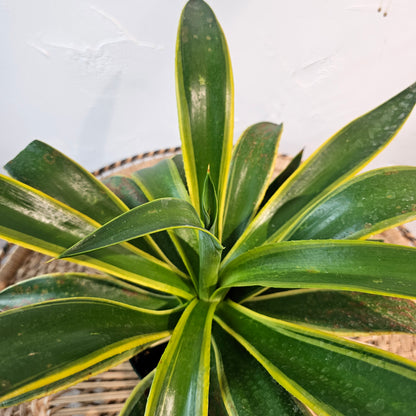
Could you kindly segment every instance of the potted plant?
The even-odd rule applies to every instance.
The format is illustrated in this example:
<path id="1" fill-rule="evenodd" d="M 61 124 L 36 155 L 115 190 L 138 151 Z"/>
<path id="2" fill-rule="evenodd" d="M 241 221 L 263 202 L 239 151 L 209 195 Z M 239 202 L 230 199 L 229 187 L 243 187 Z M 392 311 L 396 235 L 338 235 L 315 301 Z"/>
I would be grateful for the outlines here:
<path id="1" fill-rule="evenodd" d="M 416 390 L 416 363 L 347 338 L 361 333 L 415 332 L 416 250 L 368 240 L 373 234 L 416 218 L 416 168 L 404 166 L 389 167 L 354 175 L 392 139 L 410 113 L 416 101 L 416 84 L 344 127 L 301 165 L 299 155 L 274 181 L 270 180 L 283 126 L 264 122 L 248 127 L 233 149 L 233 83 L 226 41 L 212 10 L 201 0 L 190 0 L 184 9 L 179 26 L 176 63 L 177 97 L 183 154 L 134 173 L 131 178 L 117 177 L 107 180 L 107 187 L 70 159 L 42 142 L 34 141 L 5 167 L 12 177 L 0 177 L 0 237 L 56 257 L 95 267 L 101 274 L 68 273 L 39 276 L 5 289 L 0 295 L 1 406 L 6 407 L 62 389 L 133 356 L 150 347 L 169 341 L 157 367 L 141 380 L 122 410 L 121 415 L 306 415 L 313 411 L 320 415 L 412 415 Z"/>

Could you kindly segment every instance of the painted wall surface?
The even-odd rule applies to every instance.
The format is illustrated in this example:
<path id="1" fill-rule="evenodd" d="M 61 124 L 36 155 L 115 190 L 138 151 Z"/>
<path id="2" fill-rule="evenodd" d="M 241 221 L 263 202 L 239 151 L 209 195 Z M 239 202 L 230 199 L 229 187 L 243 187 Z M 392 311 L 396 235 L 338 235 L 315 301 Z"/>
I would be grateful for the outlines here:
<path id="1" fill-rule="evenodd" d="M 41 139 L 58 148 L 91 170 L 136 153 L 179 145 L 174 82 L 174 54 L 177 25 L 184 0 L 92 0 L 88 1 L 74 0 L 0 0 L 1 53 L 0 72 L 0 165 L 4 164 L 33 139 Z M 416 2 L 412 0 L 291 0 L 211 0 L 210 4 L 221 22 L 229 43 L 235 78 L 236 117 L 235 138 L 250 124 L 264 120 L 285 123 L 280 152 L 294 154 L 304 146 L 307 155 L 346 123 L 389 98 L 416 80 Z M 416 164 L 416 115 L 415 111 L 394 142 L 372 163 L 370 167 L 399 164 Z"/>

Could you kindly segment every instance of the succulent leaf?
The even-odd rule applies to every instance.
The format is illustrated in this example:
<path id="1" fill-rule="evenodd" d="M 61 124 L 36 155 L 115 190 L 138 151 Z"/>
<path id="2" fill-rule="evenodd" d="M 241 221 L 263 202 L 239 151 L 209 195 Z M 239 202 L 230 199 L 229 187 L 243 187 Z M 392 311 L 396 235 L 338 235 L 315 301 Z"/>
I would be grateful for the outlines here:
<path id="1" fill-rule="evenodd" d="M 216 321 L 254 356 L 278 383 L 318 414 L 323 415 L 337 415 L 347 414 L 352 408 L 361 409 L 362 414 L 380 413 L 385 414 L 411 414 L 414 403 L 408 399 L 416 394 L 416 363 L 364 344 L 359 344 L 327 333 L 263 316 L 231 302 L 224 302 L 217 308 Z"/>
<path id="2" fill-rule="evenodd" d="M 206 415 L 208 410 L 209 370 L 211 329 L 213 315 L 216 305 L 212 303 L 194 300 L 185 310 L 173 333 L 172 337 L 158 366 L 146 409 L 146 415 L 162 415 L 173 414 Z"/>
<path id="3" fill-rule="evenodd" d="M 13 179 L 0 175 L 0 237 L 51 256 L 57 256 L 63 251 L 98 228 L 98 224 L 82 214 L 36 190 Z M 90 266 L 128 281 L 158 290 L 163 290 L 167 293 L 189 298 L 193 291 L 187 282 L 178 274 L 159 260 L 125 243 L 126 245 L 108 248 L 73 259 L 77 263 Z"/>
<path id="4" fill-rule="evenodd" d="M 399 166 L 374 170 L 354 177 L 316 203 L 311 210 L 304 215 L 301 220 L 293 225 L 281 238 L 293 240 L 325 239 L 331 238 L 340 239 L 362 239 L 406 222 L 409 222 L 416 218 L 416 168 Z"/>
<path id="5" fill-rule="evenodd" d="M 124 202 L 129 209 L 130 209 L 148 202 L 148 200 L 141 189 L 137 186 L 133 179 L 129 177 L 121 175 L 114 175 L 102 179 L 102 182 L 116 195 Z"/>
<path id="6" fill-rule="evenodd" d="M 62 299 L 75 297 L 80 298 L 98 298 L 106 300 L 112 300 L 132 306 L 153 310 L 166 309 L 171 309 L 179 305 L 178 301 L 175 297 L 152 293 L 136 286 L 124 282 L 109 276 L 101 275 L 94 275 L 83 273 L 54 273 L 52 274 L 42 275 L 31 279 L 25 280 L 7 288 L 0 293 L 0 311 L 24 306 L 56 299 Z"/>
<path id="7" fill-rule="evenodd" d="M 233 89 L 231 66 L 225 38 L 213 12 L 203 0 L 189 0 L 182 13 L 177 37 L 176 82 L 182 154 L 134 173 L 131 177 L 116 176 L 104 179 L 105 186 L 76 163 L 46 144 L 35 140 L 5 167 L 15 179 L 0 175 L 0 237 L 48 255 L 63 257 L 107 274 L 53 273 L 23 281 L 0 292 L 0 390 L 0 407 L 14 405 L 66 387 L 155 346 L 166 348 L 155 370 L 137 384 L 120 415 L 237 416 L 285 414 L 289 416 L 362 414 L 413 415 L 416 390 L 416 363 L 346 338 L 369 333 L 416 333 L 416 248 L 362 240 L 377 232 L 416 218 L 416 168 L 402 166 L 379 169 L 353 176 L 393 139 L 416 103 L 416 83 L 342 129 L 301 165 L 302 151 L 274 181 L 270 182 L 283 126 L 267 122 L 255 124 L 243 133 L 232 153 Z"/>
<path id="8" fill-rule="evenodd" d="M 298 289 L 262 294 L 244 302 L 244 306 L 257 312 L 267 316 L 298 324 L 349 336 L 354 336 L 371 333 L 416 333 L 416 304 L 413 300 L 396 298 L 356 292 L 338 291 L 333 290 L 329 291 L 313 289 Z"/>
<path id="9" fill-rule="evenodd" d="M 232 148 L 233 120 L 233 84 L 230 59 L 225 38 L 221 28 L 213 12 L 204 1 L 192 0 L 187 3 L 183 11 L 179 25 L 176 54 L 176 85 L 179 120 L 184 164 L 187 182 L 192 202 L 197 212 L 201 212 L 203 186 L 208 166 L 211 172 L 213 184 L 218 193 L 220 224 L 225 195 L 225 188 Z"/>
<path id="10" fill-rule="evenodd" d="M 222 248 L 215 236 L 214 236 L 202 227 L 201 222 L 193 207 L 187 202 L 179 199 L 171 198 L 160 198 L 137 207 L 117 217 L 87 236 L 76 244 L 63 252 L 59 257 L 64 258 L 86 253 L 117 244 L 135 238 L 148 234 L 168 229 L 181 228 L 190 228 L 203 231 L 208 234 L 218 247 Z"/>
<path id="11" fill-rule="evenodd" d="M 231 247 L 244 230 L 256 211 L 266 191 L 271 176 L 274 169 L 278 146 L 282 131 L 282 126 L 271 123 L 259 123 L 250 127 L 244 132 L 234 148 L 231 161 L 224 215 L 224 220 L 222 240 L 226 247 Z"/>
<path id="12" fill-rule="evenodd" d="M 176 164 L 171 158 L 167 160 L 163 160 L 148 168 L 141 169 L 133 173 L 132 177 L 146 195 L 149 201 L 168 197 L 181 199 L 190 203 L 190 198 L 186 188 Z M 181 228 L 158 233 L 153 237 L 165 251 L 169 258 L 182 269 L 181 265 L 184 264 L 193 281 L 196 282 L 198 273 L 199 261 L 198 250 L 199 252 L 198 239 L 197 234 L 195 230 Z M 180 258 L 177 258 L 178 254 Z"/>
<path id="13" fill-rule="evenodd" d="M 268 187 L 265 195 L 258 209 L 264 208 L 263 207 L 293 173 L 297 170 L 301 163 L 304 149 L 302 149 L 290 162 L 287 166 L 273 181 Z"/>
<path id="14" fill-rule="evenodd" d="M 416 298 L 416 276 L 414 272 L 414 266 L 416 262 L 416 248 L 365 241 L 319 240 L 301 241 L 285 242 L 266 245 L 249 251 L 236 259 L 225 267 L 220 274 L 220 286 L 224 288 L 238 286 L 260 285 L 265 287 L 284 288 L 316 288 L 355 291 L 408 298 Z"/>
<path id="15" fill-rule="evenodd" d="M 182 308 L 162 312 L 136 308 L 117 302 L 84 298 L 73 298 L 47 302 L 2 312 L 0 322 L 0 351 L 8 351 L 8 358 L 0 368 L 0 405 L 10 405 L 45 394 L 53 390 L 61 389 L 98 371 L 102 370 L 135 354 L 141 347 L 168 337 L 181 312 Z M 29 352 L 26 343 L 21 343 L 22 338 L 31 344 Z"/>
<path id="16" fill-rule="evenodd" d="M 309 205 L 314 203 L 315 198 L 319 199 L 336 188 L 344 181 L 359 171 L 387 145 L 397 133 L 412 110 L 416 102 L 416 82 L 386 102 L 368 113 L 351 122 L 328 140 L 310 157 L 297 170 L 273 196 L 247 228 L 245 232 L 237 242 L 227 256 L 226 261 L 230 261 L 241 253 L 266 242 L 279 241 L 280 234 L 293 223 L 302 217 Z"/>
<path id="17" fill-rule="evenodd" d="M 19 181 L 39 190 L 71 207 L 102 224 L 128 210 L 127 206 L 95 177 L 75 162 L 57 150 L 45 143 L 35 139 L 12 160 L 5 165 L 5 169 L 11 176 Z"/>
<path id="18" fill-rule="evenodd" d="M 153 370 L 139 382 L 135 388 L 134 388 L 119 415 L 120 416 L 140 416 L 144 415 L 147 401 L 148 394 L 154 378 L 155 370 Z"/>
<path id="19" fill-rule="evenodd" d="M 219 382 L 219 389 L 228 414 L 248 416 L 258 414 L 269 416 L 284 414 L 292 416 L 311 415 L 299 407 L 294 398 L 280 385 L 272 379 L 264 367 L 233 337 L 217 324 L 213 324 L 214 351 Z"/>

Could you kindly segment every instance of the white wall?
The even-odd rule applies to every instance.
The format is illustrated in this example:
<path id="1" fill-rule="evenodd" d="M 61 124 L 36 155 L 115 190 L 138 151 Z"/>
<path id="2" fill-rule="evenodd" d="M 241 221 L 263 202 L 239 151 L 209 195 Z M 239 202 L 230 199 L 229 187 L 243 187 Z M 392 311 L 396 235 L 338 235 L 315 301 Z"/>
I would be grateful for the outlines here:
<path id="1" fill-rule="evenodd" d="M 44 140 L 72 157 L 91 170 L 133 154 L 179 144 L 174 91 L 174 50 L 178 19 L 185 1 L 181 0 L 83 0 L 0 0 L 1 53 L 0 72 L 0 165 L 4 164 L 34 138 Z M 412 0 L 313 0 L 210 0 L 210 4 L 216 12 L 228 39 L 234 70 L 236 94 L 236 138 L 249 124 L 263 120 L 285 123 L 281 152 L 293 154 L 305 146 L 307 155 L 343 125 L 392 96 L 416 80 L 416 2 Z M 396 139 L 370 166 L 416 164 L 416 111 Z"/>

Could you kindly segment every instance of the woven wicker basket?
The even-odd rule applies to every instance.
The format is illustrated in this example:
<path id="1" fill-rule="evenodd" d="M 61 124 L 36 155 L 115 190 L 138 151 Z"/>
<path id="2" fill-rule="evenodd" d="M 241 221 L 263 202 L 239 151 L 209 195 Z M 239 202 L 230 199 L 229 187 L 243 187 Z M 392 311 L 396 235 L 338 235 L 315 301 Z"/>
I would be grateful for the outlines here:
<path id="1" fill-rule="evenodd" d="M 0 410 L 0 416 L 45 416 L 49 415 L 60 416 L 108 416 L 117 415 L 131 391 L 138 382 L 138 378 L 128 361 L 106 372 L 82 382 L 64 391 L 14 407 Z M 0 249 L 0 290 L 19 281 L 41 274 L 57 272 L 80 271 L 88 271 L 86 267 L 62 260 L 58 260 L 48 263 L 49 257 L 24 248 L 6 244 L 4 248 Z M 99 178 L 116 174 L 122 174 L 127 175 L 141 168 L 152 166 L 161 159 L 178 153 L 181 148 L 173 148 L 137 155 L 120 161 L 93 172 Z M 376 335 L 365 337 L 360 337 L 358 341 L 368 343 L 416 361 L 416 335 L 409 335 L 395 334 L 393 335 Z M 386 242 L 416 247 L 416 240 L 403 226 L 384 232 L 378 236 Z M 278 160 L 275 175 L 284 169 L 292 158 L 281 155 Z"/>

